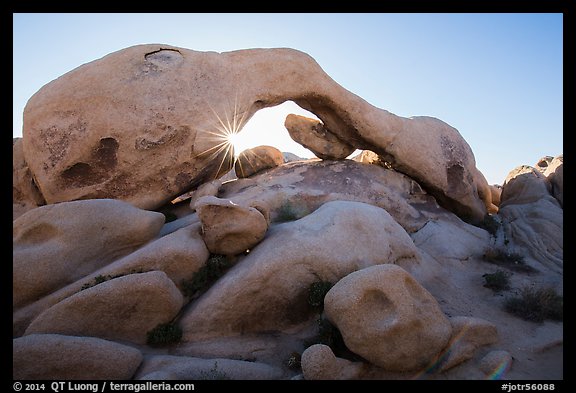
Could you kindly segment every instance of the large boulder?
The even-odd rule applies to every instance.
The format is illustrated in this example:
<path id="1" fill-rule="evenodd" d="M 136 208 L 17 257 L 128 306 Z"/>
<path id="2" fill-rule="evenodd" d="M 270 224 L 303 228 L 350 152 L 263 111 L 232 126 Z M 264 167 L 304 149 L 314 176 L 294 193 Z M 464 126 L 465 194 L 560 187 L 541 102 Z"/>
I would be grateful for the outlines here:
<path id="1" fill-rule="evenodd" d="M 510 247 L 516 252 L 530 256 L 539 263 L 538 270 L 544 267 L 560 274 L 563 274 L 563 210 L 558 201 L 550 194 L 551 186 L 546 177 L 537 170 L 532 167 L 524 165 L 516 168 L 509 173 L 503 187 L 500 209 L 498 214 L 502 218 L 505 234 L 510 243 Z"/>
<path id="2" fill-rule="evenodd" d="M 46 204 L 45 200 L 36 185 L 29 168 L 24 158 L 22 138 L 13 138 L 13 220 L 30 210 Z"/>
<path id="3" fill-rule="evenodd" d="M 250 361 L 235 360 L 222 358 L 214 358 L 210 359 L 184 356 L 163 355 L 147 356 L 134 378 L 140 380 L 252 380 L 270 380 L 281 379 L 283 373 L 281 369 L 262 363 Z"/>
<path id="4" fill-rule="evenodd" d="M 265 239 L 234 266 L 184 312 L 180 320 L 185 342 L 220 336 L 228 336 L 274 330 L 285 330 L 309 319 L 314 311 L 308 304 L 308 291 L 311 284 L 318 281 L 328 281 L 334 283 L 350 273 L 377 264 L 398 264 L 410 269 L 418 269 L 420 260 L 418 251 L 409 236 L 385 210 L 366 204 L 354 202 L 334 201 L 325 204 L 313 213 L 299 220 L 276 225 L 270 228 Z"/>
<path id="5" fill-rule="evenodd" d="M 238 178 L 244 178 L 249 177 L 259 172 L 284 164 L 284 157 L 281 151 L 271 146 L 266 146 L 264 145 L 244 150 L 240 153 L 237 158 L 234 166 L 235 172 Z"/>
<path id="6" fill-rule="evenodd" d="M 147 333 L 158 325 L 170 322 L 177 314 L 183 305 L 184 301 L 182 294 L 164 272 L 155 271 L 139 274 L 133 274 L 112 279 L 81 291 L 56 304 L 39 315 L 26 330 L 25 334 L 44 333 L 52 333 L 81 336 L 90 336 L 119 341 L 128 341 L 141 344 L 146 343 Z"/>
<path id="7" fill-rule="evenodd" d="M 429 117 L 404 118 L 373 106 L 333 81 L 312 58 L 303 52 L 286 48 L 239 50 L 225 53 L 201 52 L 160 44 L 148 44 L 126 48 L 79 67 L 48 83 L 30 98 L 24 110 L 23 141 L 25 158 L 43 196 L 48 203 L 90 198 L 113 198 L 128 201 L 141 208 L 153 210 L 186 191 L 227 172 L 233 164 L 232 150 L 225 135 L 238 131 L 257 110 L 290 100 L 315 114 L 332 134 L 355 148 L 369 149 L 384 157 L 393 167 L 418 181 L 446 207 L 467 219 L 480 220 L 484 217 L 487 185 L 477 169 L 472 151 L 458 131 L 440 120 Z"/>
<path id="8" fill-rule="evenodd" d="M 66 298 L 80 291 L 83 287 L 93 284 L 98 277 L 113 277 L 138 272 L 144 272 L 156 270 L 162 271 L 181 289 L 182 282 L 191 278 L 207 261 L 209 253 L 200 234 L 200 223 L 195 223 L 187 226 L 151 242 L 132 253 L 111 263 L 96 271 L 14 312 L 13 317 L 13 334 L 17 336 L 22 335 L 29 323 L 39 314 L 43 311 Z"/>
<path id="9" fill-rule="evenodd" d="M 68 202 L 42 206 L 27 212 L 13 222 L 13 307 L 19 308 L 40 298 L 78 279 L 135 250 L 153 238 L 160 230 L 165 221 L 164 214 L 142 210 L 120 200 L 102 199 Z"/>
<path id="10" fill-rule="evenodd" d="M 92 337 L 77 337 L 54 334 L 33 334 L 13 340 L 13 380 L 128 380 L 133 376 L 143 359 L 142 353 L 134 348 L 114 342 Z"/>
<path id="11" fill-rule="evenodd" d="M 277 222 L 296 219 L 311 213 L 326 202 L 340 200 L 361 202 L 384 208 L 407 232 L 413 232 L 421 228 L 430 218 L 440 214 L 445 214 L 446 210 L 440 208 L 433 197 L 423 190 L 418 183 L 399 172 L 374 165 L 364 164 L 349 160 L 336 161 L 322 160 L 311 160 L 288 163 L 269 171 L 265 174 L 255 175 L 250 178 L 227 182 L 217 188 L 218 197 L 230 200 L 236 204 L 249 206 L 256 203 L 269 208 L 271 222 Z"/>
<path id="12" fill-rule="evenodd" d="M 540 199 L 551 195 L 551 188 L 550 183 L 546 181 L 546 177 L 540 172 L 531 166 L 526 165 L 522 165 L 515 168 L 509 172 L 504 182 L 500 198 L 500 208 L 512 204 L 525 204 L 535 202 Z"/>
<path id="13" fill-rule="evenodd" d="M 219 198 L 211 196 L 206 196 L 201 198 L 195 203 L 195 207 L 202 224 L 202 235 L 207 247 L 213 254 L 234 255 L 242 253 L 258 244 L 265 236 L 269 223 L 267 210 L 263 208 L 258 209 L 254 207 L 238 205 L 229 200 Z"/>
<path id="14" fill-rule="evenodd" d="M 451 324 L 440 308 L 435 298 L 406 271 L 399 266 L 389 264 L 369 267 L 352 273 L 338 281 L 328 292 L 324 300 L 326 317 L 337 326 L 347 347 L 352 351 L 372 363 L 386 370 L 403 372 L 423 369 L 431 363 L 449 342 L 452 332 Z"/>
<path id="15" fill-rule="evenodd" d="M 293 140 L 310 150 L 318 157 L 322 159 L 343 159 L 349 156 L 355 150 L 353 146 L 341 140 L 327 129 L 322 123 L 317 120 L 298 115 L 291 114 L 286 117 L 285 126 Z"/>

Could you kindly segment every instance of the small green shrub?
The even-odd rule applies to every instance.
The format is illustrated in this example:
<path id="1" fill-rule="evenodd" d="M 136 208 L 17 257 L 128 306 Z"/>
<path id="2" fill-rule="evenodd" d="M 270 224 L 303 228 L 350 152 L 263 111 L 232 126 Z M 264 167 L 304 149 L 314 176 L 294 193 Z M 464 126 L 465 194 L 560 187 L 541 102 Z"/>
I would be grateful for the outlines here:
<path id="1" fill-rule="evenodd" d="M 331 289 L 333 285 L 331 282 L 323 281 L 319 281 L 311 284 L 309 288 L 308 295 L 308 303 L 313 307 L 323 309 L 324 303 L 324 299 L 327 292 Z"/>
<path id="2" fill-rule="evenodd" d="M 276 212 L 276 217 L 274 221 L 277 222 L 283 222 L 292 221 L 296 220 L 300 218 L 294 206 L 288 201 L 284 202 Z"/>
<path id="3" fill-rule="evenodd" d="M 511 275 L 511 273 L 502 271 L 503 270 L 499 270 L 494 273 L 487 273 L 483 275 L 485 282 L 483 286 L 491 289 L 496 292 L 504 290 L 510 289 L 509 282 L 509 278 Z"/>
<path id="4" fill-rule="evenodd" d="M 289 357 L 287 361 L 287 364 L 288 368 L 293 369 L 297 369 L 301 368 L 301 354 L 300 354 L 296 352 L 292 352 Z"/>
<path id="5" fill-rule="evenodd" d="M 520 296 L 510 298 L 505 301 L 505 310 L 510 313 L 528 321 L 541 322 L 547 319 L 563 321 L 563 297 L 557 294 L 553 288 L 539 288 L 523 287 L 520 292 Z"/>
<path id="6" fill-rule="evenodd" d="M 205 265 L 200 268 L 192 277 L 191 279 L 183 280 L 182 285 L 182 290 L 185 296 L 192 298 L 199 292 L 204 290 L 224 274 L 225 271 L 230 267 L 230 263 L 224 255 L 212 254 L 208 259 Z"/>
<path id="7" fill-rule="evenodd" d="M 147 332 L 147 344 L 154 346 L 163 346 L 177 343 L 181 340 L 182 334 L 182 329 L 177 325 L 173 323 L 164 323 L 160 324 L 153 329 Z"/>
<path id="8" fill-rule="evenodd" d="M 488 262 L 517 271 L 530 273 L 531 272 L 535 272 L 536 270 L 528 265 L 525 264 L 524 256 L 520 254 L 516 253 L 509 253 L 504 250 L 497 248 L 489 248 L 483 255 L 483 259 Z"/>
<path id="9" fill-rule="evenodd" d="M 481 223 L 480 221 L 479 227 L 484 229 L 489 232 L 492 236 L 496 236 L 499 226 L 500 228 L 500 223 L 491 215 L 490 214 L 486 214 L 483 219 Z"/>
<path id="10" fill-rule="evenodd" d="M 201 370 L 199 379 L 202 380 L 230 380 L 230 379 L 224 371 L 218 370 L 218 366 L 216 361 L 213 367 L 210 371 L 206 372 Z"/>

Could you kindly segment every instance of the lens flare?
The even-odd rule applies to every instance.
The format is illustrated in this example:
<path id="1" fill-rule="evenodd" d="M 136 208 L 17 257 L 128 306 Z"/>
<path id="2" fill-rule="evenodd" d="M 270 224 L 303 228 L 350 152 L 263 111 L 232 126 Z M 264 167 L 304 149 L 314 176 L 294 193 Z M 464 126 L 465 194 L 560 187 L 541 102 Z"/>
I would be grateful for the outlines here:
<path id="1" fill-rule="evenodd" d="M 221 173 L 225 163 L 231 163 L 232 168 L 236 160 L 234 145 L 238 140 L 238 134 L 248 120 L 248 109 L 239 106 L 237 94 L 233 105 L 228 104 L 228 107 L 219 113 L 208 102 L 207 105 L 215 116 L 215 122 L 210 130 L 198 130 L 202 133 L 198 137 L 211 146 L 197 155 L 196 157 L 204 157 L 208 160 L 220 160 L 218 168 L 215 175 L 216 179 Z M 230 168 L 224 168 L 229 170 Z"/>

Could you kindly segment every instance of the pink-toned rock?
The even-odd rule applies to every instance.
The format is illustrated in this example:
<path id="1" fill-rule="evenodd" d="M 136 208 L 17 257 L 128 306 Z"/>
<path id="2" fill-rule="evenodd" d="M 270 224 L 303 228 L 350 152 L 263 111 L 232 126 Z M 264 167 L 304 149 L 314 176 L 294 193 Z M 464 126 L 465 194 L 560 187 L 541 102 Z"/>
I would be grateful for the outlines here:
<path id="1" fill-rule="evenodd" d="M 133 376 L 142 361 L 143 357 L 140 351 L 134 348 L 114 342 L 92 337 L 77 337 L 53 334 L 33 334 L 13 340 L 13 380 L 128 380 Z"/>
<path id="2" fill-rule="evenodd" d="M 228 199 L 239 205 L 249 205 L 257 201 L 269 209 L 271 221 L 276 222 L 300 218 L 311 213 L 326 202 L 337 200 L 362 202 L 383 208 L 409 233 L 419 230 L 430 218 L 440 214 L 447 214 L 446 210 L 439 207 L 434 198 L 420 187 L 418 183 L 401 173 L 375 165 L 362 164 L 351 160 L 332 161 L 315 159 L 306 161 L 288 163 L 262 174 L 257 174 L 249 178 L 226 182 L 218 188 L 218 197 Z"/>
<path id="3" fill-rule="evenodd" d="M 47 203 L 90 198 L 107 198 L 122 199 L 144 209 L 153 209 L 192 189 L 225 173 L 232 166 L 232 155 L 225 134 L 239 130 L 257 110 L 290 100 L 315 114 L 333 135 L 356 148 L 369 149 L 380 155 L 396 169 L 413 178 L 429 190 L 442 205 L 468 220 L 481 221 L 485 214 L 485 179 L 478 175 L 474 156 L 469 146 L 456 129 L 437 119 L 429 117 L 404 118 L 373 106 L 333 81 L 309 55 L 296 50 L 284 48 L 242 50 L 222 53 L 197 51 L 160 44 L 148 44 L 126 48 L 79 67 L 47 84 L 29 99 L 24 111 L 23 144 L 25 159 Z"/>
<path id="4" fill-rule="evenodd" d="M 258 209 L 254 207 L 238 205 L 229 200 L 219 198 L 211 196 L 200 197 L 194 206 L 202 223 L 202 236 L 208 249 L 214 254 L 235 255 L 242 253 L 258 244 L 265 236 L 269 224 L 267 211 L 262 208 Z"/>
<path id="5" fill-rule="evenodd" d="M 417 271 L 420 267 L 420 254 L 409 236 L 384 209 L 358 202 L 334 201 L 323 205 L 313 213 L 296 221 L 276 225 L 269 230 L 264 240 L 243 257 L 207 291 L 185 310 L 179 322 L 183 330 L 183 339 L 189 343 L 213 337 L 225 337 L 267 331 L 285 331 L 311 318 L 312 311 L 307 300 L 310 285 L 318 281 L 328 281 L 334 283 L 351 272 L 376 264 L 395 263 Z"/>
<path id="6" fill-rule="evenodd" d="M 453 333 L 449 345 L 445 350 L 447 356 L 441 366 L 440 370 L 445 371 L 463 362 L 472 358 L 480 347 L 492 344 L 498 342 L 498 332 L 495 325 L 485 320 L 479 318 L 462 316 L 459 316 L 450 318 Z"/>
<path id="7" fill-rule="evenodd" d="M 350 155 L 355 149 L 353 146 L 341 140 L 334 134 L 329 131 L 320 121 L 293 114 L 289 114 L 286 119 L 284 124 L 292 139 L 306 148 L 310 150 L 318 157 L 322 159 L 343 159 Z"/>
<path id="8" fill-rule="evenodd" d="M 180 289 L 184 280 L 188 280 L 204 265 L 208 258 L 209 253 L 200 234 L 200 223 L 195 223 L 179 229 L 147 244 L 136 251 L 107 265 L 100 269 L 54 292 L 49 295 L 14 312 L 13 317 L 13 334 L 17 336 L 22 335 L 32 320 L 42 312 L 55 304 L 80 291 L 83 286 L 93 284 L 98 276 L 104 277 L 125 275 L 137 272 L 144 272 L 156 270 L 163 271 Z"/>
<path id="9" fill-rule="evenodd" d="M 390 371 L 404 371 L 419 370 L 429 365 L 448 343 L 453 331 L 449 320 L 443 313 L 434 297 L 425 289 L 405 270 L 398 266 L 389 264 L 370 267 L 351 273 L 336 283 L 326 295 L 324 301 L 326 317 L 337 326 L 347 347 L 373 364 Z"/>
<path id="10" fill-rule="evenodd" d="M 245 178 L 268 169 L 276 167 L 284 163 L 284 158 L 281 151 L 271 146 L 258 146 L 253 148 L 247 149 L 241 152 L 238 156 L 235 163 L 235 172 L 238 178 Z"/>
<path id="11" fill-rule="evenodd" d="M 355 363 L 348 360 L 336 357 L 329 346 L 320 344 L 316 344 L 309 347 L 302 353 L 301 364 L 303 375 L 306 380 L 342 380 L 359 379 L 364 371 L 365 367 L 362 363 Z"/>
<path id="12" fill-rule="evenodd" d="M 169 323 L 180 310 L 184 302 L 183 296 L 170 279 L 162 272 L 154 271 L 140 274 L 132 274 L 112 279 L 79 292 L 54 305 L 39 315 L 26 330 L 25 334 L 46 333 L 51 333 L 80 336 L 90 336 L 119 341 L 128 341 L 141 344 L 146 343 L 147 333 L 161 323 Z"/>
<path id="13" fill-rule="evenodd" d="M 142 210 L 122 201 L 107 199 L 68 202 L 42 206 L 27 212 L 13 222 L 13 307 L 19 308 L 40 298 L 78 279 L 135 250 L 151 239 L 158 233 L 165 221 L 164 214 Z"/>

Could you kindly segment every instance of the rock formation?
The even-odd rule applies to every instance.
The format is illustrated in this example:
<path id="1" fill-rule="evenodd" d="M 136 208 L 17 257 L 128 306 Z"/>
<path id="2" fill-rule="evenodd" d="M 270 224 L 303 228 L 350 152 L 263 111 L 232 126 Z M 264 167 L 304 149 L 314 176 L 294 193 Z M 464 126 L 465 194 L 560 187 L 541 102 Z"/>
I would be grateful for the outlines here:
<path id="1" fill-rule="evenodd" d="M 312 151 L 318 157 L 322 159 L 343 159 L 350 155 L 354 150 L 353 146 L 341 140 L 327 129 L 324 124 L 316 120 L 297 115 L 291 114 L 286 117 L 285 126 L 293 140 Z"/>
<path id="2" fill-rule="evenodd" d="M 147 333 L 160 324 L 170 322 L 181 309 L 184 300 L 182 294 L 164 272 L 153 271 L 139 274 L 132 274 L 107 281 L 81 291 L 56 304 L 39 315 L 28 327 L 25 334 L 44 333 L 53 333 L 78 336 L 88 336 L 120 341 L 128 341 L 141 344 L 146 343 Z"/>
<path id="3" fill-rule="evenodd" d="M 264 170 L 273 168 L 283 164 L 284 162 L 284 157 L 281 151 L 271 146 L 258 146 L 256 147 L 242 151 L 237 158 L 234 166 L 235 172 L 238 178 L 242 178 L 249 177 Z"/>
<path id="4" fill-rule="evenodd" d="M 138 209 L 125 202 L 114 200 L 101 200 L 75 201 L 43 206 L 26 213 L 14 221 L 13 242 L 13 305 L 18 308 L 83 277 L 110 262 L 133 251 L 151 239 L 157 234 L 164 222 L 164 215 L 154 212 L 149 212 Z"/>
<path id="5" fill-rule="evenodd" d="M 183 356 L 157 355 L 159 356 L 150 356 L 146 358 L 135 376 L 135 379 L 144 380 L 217 380 L 221 379 L 240 380 L 262 380 L 281 379 L 283 373 L 281 369 L 266 364 L 246 361 L 216 358 L 210 359 L 198 358 Z"/>
<path id="6" fill-rule="evenodd" d="M 13 221 L 27 211 L 46 204 L 46 203 L 35 183 L 29 168 L 24 158 L 23 149 L 22 138 L 13 138 Z"/>
<path id="7" fill-rule="evenodd" d="M 372 150 L 381 156 L 397 170 L 413 178 L 435 196 L 441 204 L 468 220 L 477 221 L 483 219 L 490 196 L 488 185 L 476 168 L 474 156 L 469 146 L 456 129 L 437 119 L 429 117 L 403 118 L 373 106 L 334 82 L 309 55 L 292 49 L 250 49 L 223 53 L 199 52 L 183 48 L 154 44 L 126 48 L 79 67 L 49 83 L 32 96 L 24 110 L 23 143 L 24 155 L 33 177 L 46 203 L 95 198 L 122 199 L 144 209 L 156 208 L 186 191 L 227 172 L 233 165 L 230 147 L 225 135 L 237 131 L 257 110 L 290 100 L 319 117 L 330 134 L 355 148 Z"/>
<path id="8" fill-rule="evenodd" d="M 547 178 L 551 185 L 551 194 L 559 201 L 561 208 L 563 205 L 563 155 L 559 155 L 553 159 L 546 169 L 543 173 Z"/>
<path id="9" fill-rule="evenodd" d="M 348 360 L 336 357 L 329 346 L 321 344 L 316 344 L 307 348 L 302 355 L 302 369 L 305 380 L 339 380 L 358 379 L 363 374 L 363 365 L 357 363 L 355 364 Z"/>
<path id="10" fill-rule="evenodd" d="M 396 263 L 417 271 L 419 263 L 419 255 L 410 238 L 385 210 L 362 203 L 339 201 L 327 202 L 313 213 L 301 219 L 279 225 L 269 231 L 265 239 L 213 286 L 183 314 L 180 323 L 183 329 L 185 341 L 195 341 L 207 338 L 245 333 L 287 329 L 310 318 L 310 309 L 306 299 L 309 285 L 317 281 L 336 282 L 353 271 L 375 264 Z M 361 249 L 356 246 L 361 243 L 366 244 Z"/>
<path id="11" fill-rule="evenodd" d="M 92 337 L 77 337 L 54 334 L 34 334 L 18 338 L 13 340 L 13 379 L 18 380 L 33 380 L 37 379 L 48 380 L 102 380 L 129 379 L 133 376 L 143 359 L 142 353 L 135 348 L 114 342 Z"/>
<path id="12" fill-rule="evenodd" d="M 242 253 L 258 244 L 264 237 L 268 228 L 269 220 L 268 212 L 263 208 L 258 209 L 254 207 L 238 205 L 229 200 L 221 199 L 211 196 L 205 196 L 196 201 L 195 208 L 202 224 L 202 236 L 208 249 L 214 254 L 233 255 Z"/>
<path id="13" fill-rule="evenodd" d="M 499 215 L 502 217 L 507 238 L 518 250 L 532 255 L 540 264 L 544 264 L 549 268 L 559 272 L 563 272 L 563 210 L 558 201 L 551 193 L 551 186 L 546 177 L 532 167 L 524 165 L 516 168 L 509 173 L 503 186 Z M 540 266 L 535 266 L 538 270 Z"/>
<path id="14" fill-rule="evenodd" d="M 395 265 L 379 265 L 356 271 L 341 279 L 327 294 L 325 300 L 326 315 L 339 329 L 348 348 L 373 364 L 391 371 L 404 371 L 419 370 L 429 365 L 447 344 L 452 334 L 452 327 L 433 296 L 402 268 Z"/>
<path id="15" fill-rule="evenodd" d="M 543 157 L 534 167 L 523 165 L 511 171 L 502 187 L 488 184 L 476 167 L 473 152 L 454 127 L 431 117 L 403 118 L 373 106 L 334 82 L 310 56 L 292 49 L 253 49 L 216 54 L 156 44 L 129 47 L 84 65 L 47 84 L 30 99 L 24 113 L 24 137 L 13 141 L 13 370 L 14 379 L 195 379 L 526 379 L 563 379 L 563 154 Z M 238 131 L 257 110 L 292 100 L 322 120 L 289 115 L 284 124 L 292 138 L 319 157 L 305 160 L 267 145 L 245 151 L 235 160 L 227 135 Z M 548 292 L 517 309 L 525 293 L 543 288 Z M 529 320 L 534 311 L 545 306 L 550 308 L 541 323 Z M 363 152 L 348 160 L 356 148 Z"/>

